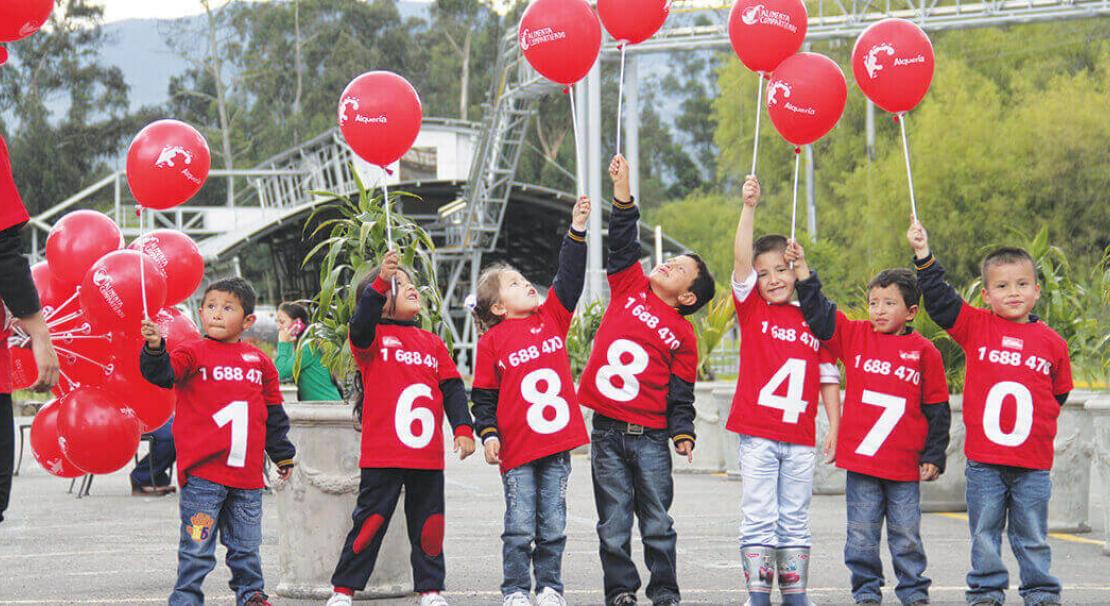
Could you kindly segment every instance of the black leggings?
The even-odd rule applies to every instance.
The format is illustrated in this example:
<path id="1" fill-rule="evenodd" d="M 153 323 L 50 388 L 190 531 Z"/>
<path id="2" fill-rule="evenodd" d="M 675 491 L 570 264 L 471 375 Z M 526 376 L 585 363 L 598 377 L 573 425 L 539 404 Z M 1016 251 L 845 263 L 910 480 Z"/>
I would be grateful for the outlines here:
<path id="1" fill-rule="evenodd" d="M 8 507 L 12 483 L 12 476 L 14 464 L 15 432 L 12 394 L 0 394 L 0 520 L 2 520 L 4 512 Z"/>

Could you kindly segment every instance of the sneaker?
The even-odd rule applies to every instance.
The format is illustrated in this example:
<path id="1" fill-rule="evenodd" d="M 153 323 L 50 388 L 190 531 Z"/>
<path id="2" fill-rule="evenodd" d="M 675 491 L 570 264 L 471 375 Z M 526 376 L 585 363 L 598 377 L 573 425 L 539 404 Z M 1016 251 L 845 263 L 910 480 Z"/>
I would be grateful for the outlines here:
<path id="1" fill-rule="evenodd" d="M 448 601 L 438 592 L 429 592 L 421 595 L 420 606 L 449 606 Z"/>
<path id="2" fill-rule="evenodd" d="M 260 592 L 256 592 L 245 602 L 246 606 L 273 606 L 268 600 L 266 595 Z"/>
<path id="3" fill-rule="evenodd" d="M 352 606 L 352 597 L 345 594 L 338 593 L 334 593 L 329 599 L 326 604 L 326 606 Z"/>
<path id="4" fill-rule="evenodd" d="M 503 606 L 533 606 L 528 596 L 521 592 L 516 592 L 504 597 Z"/>
<path id="5" fill-rule="evenodd" d="M 876 600 L 863 600 L 865 601 L 856 602 L 856 606 L 881 606 L 881 602 Z M 912 606 L 919 606 L 919 602 L 915 602 Z M 923 602 L 922 604 L 927 604 L 927 602 Z"/>
<path id="6" fill-rule="evenodd" d="M 677 598 L 666 598 L 662 600 L 654 603 L 653 606 L 677 606 L 682 602 Z"/>
<path id="7" fill-rule="evenodd" d="M 909 605 L 911 606 L 929 606 L 930 604 L 929 600 L 927 599 L 922 599 L 924 600 L 918 600 Z"/>
<path id="8" fill-rule="evenodd" d="M 567 603 L 563 595 L 549 587 L 546 587 L 541 593 L 536 596 L 536 606 L 567 606 Z"/>
<path id="9" fill-rule="evenodd" d="M 970 605 L 972 606 L 1002 606 L 1001 604 L 993 600 L 988 599 L 984 600 L 980 600 L 975 602 Z"/>
<path id="10" fill-rule="evenodd" d="M 617 595 L 611 602 L 610 606 L 637 606 L 637 598 L 635 593 L 626 592 Z"/>

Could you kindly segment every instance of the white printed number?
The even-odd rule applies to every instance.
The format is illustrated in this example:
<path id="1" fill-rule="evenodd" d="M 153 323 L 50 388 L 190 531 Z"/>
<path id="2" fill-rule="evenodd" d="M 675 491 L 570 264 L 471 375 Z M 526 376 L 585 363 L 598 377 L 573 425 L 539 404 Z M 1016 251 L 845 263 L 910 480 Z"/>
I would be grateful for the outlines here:
<path id="1" fill-rule="evenodd" d="M 1033 405 L 1032 396 L 1028 388 L 1018 382 L 1002 381 L 993 386 L 987 395 L 983 417 L 984 431 L 987 438 L 991 441 L 1002 446 L 1015 447 L 1024 443 L 1030 434 L 1033 421 Z M 1003 431 L 1001 427 L 1001 417 L 1002 407 L 1007 398 L 1012 396 L 1016 406 L 1016 419 L 1013 429 L 1008 433 Z"/>
<path id="2" fill-rule="evenodd" d="M 863 403 L 882 407 L 883 411 L 876 423 L 861 442 L 855 452 L 863 456 L 874 456 L 882 446 L 904 414 L 906 406 L 906 399 L 864 389 L 861 399 Z"/>
<path id="3" fill-rule="evenodd" d="M 607 360 L 608 364 L 600 368 L 596 377 L 596 386 L 603 395 L 612 400 L 619 402 L 630 402 L 638 396 L 640 391 L 640 386 L 637 376 L 646 370 L 649 364 L 649 357 L 646 351 L 638 344 L 626 339 L 617 339 L 611 344 L 607 354 Z M 628 354 L 633 357 L 628 364 L 624 364 L 621 359 L 624 354 Z M 622 386 L 618 387 L 612 380 L 617 377 L 621 378 Z"/>
<path id="4" fill-rule="evenodd" d="M 560 378 L 554 370 L 544 368 L 532 371 L 524 377 L 521 386 L 522 396 L 529 405 L 526 415 L 527 424 L 538 434 L 553 434 L 563 429 L 568 425 L 570 418 L 570 411 L 568 402 L 559 395 L 562 387 Z M 544 414 L 549 409 L 553 410 L 554 416 L 549 421 Z M 539 391 L 539 385 L 542 381 L 547 387 L 544 391 Z"/>
<path id="5" fill-rule="evenodd" d="M 395 415 L 395 431 L 401 441 L 405 446 L 415 449 L 421 449 L 428 445 L 433 439 L 435 428 L 435 420 L 433 412 L 428 408 L 414 406 L 418 398 L 431 398 L 433 392 L 429 386 L 422 384 L 413 384 L 406 388 L 400 395 Z M 419 433 L 413 433 L 412 428 L 414 421 L 419 424 Z"/>
<path id="6" fill-rule="evenodd" d="M 229 423 L 231 424 L 231 440 L 230 451 L 226 463 L 228 467 L 241 468 L 245 466 L 248 437 L 248 413 L 249 407 L 247 401 L 233 401 L 213 415 L 213 419 L 220 429 Z"/>
<path id="7" fill-rule="evenodd" d="M 806 366 L 805 360 L 793 358 L 787 360 L 760 391 L 757 404 L 784 411 L 782 422 L 790 424 L 798 423 L 800 416 L 806 411 L 807 403 L 803 398 L 803 390 Z M 785 397 L 775 393 L 785 381 L 787 384 Z"/>

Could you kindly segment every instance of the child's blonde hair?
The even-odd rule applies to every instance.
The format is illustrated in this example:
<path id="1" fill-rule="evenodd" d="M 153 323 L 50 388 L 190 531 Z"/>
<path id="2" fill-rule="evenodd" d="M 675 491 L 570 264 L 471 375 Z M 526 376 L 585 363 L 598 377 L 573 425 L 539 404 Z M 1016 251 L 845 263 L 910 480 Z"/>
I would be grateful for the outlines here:
<path id="1" fill-rule="evenodd" d="M 502 321 L 505 317 L 494 314 L 491 308 L 500 301 L 501 275 L 508 271 L 517 271 L 514 267 L 505 263 L 498 262 L 484 269 L 479 276 L 475 290 L 475 296 L 471 309 L 479 334 L 484 333 Z"/>

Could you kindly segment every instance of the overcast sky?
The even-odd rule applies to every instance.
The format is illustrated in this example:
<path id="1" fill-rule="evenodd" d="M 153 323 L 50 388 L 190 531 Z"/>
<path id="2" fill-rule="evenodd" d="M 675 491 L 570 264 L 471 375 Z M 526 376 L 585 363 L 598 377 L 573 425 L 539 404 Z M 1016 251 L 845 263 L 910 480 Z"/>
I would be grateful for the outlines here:
<path id="1" fill-rule="evenodd" d="M 102 0 L 105 8 L 105 22 L 109 22 L 137 18 L 173 18 L 198 14 L 204 11 L 199 0 Z M 213 0 L 213 6 L 221 6 L 225 0 Z"/>

